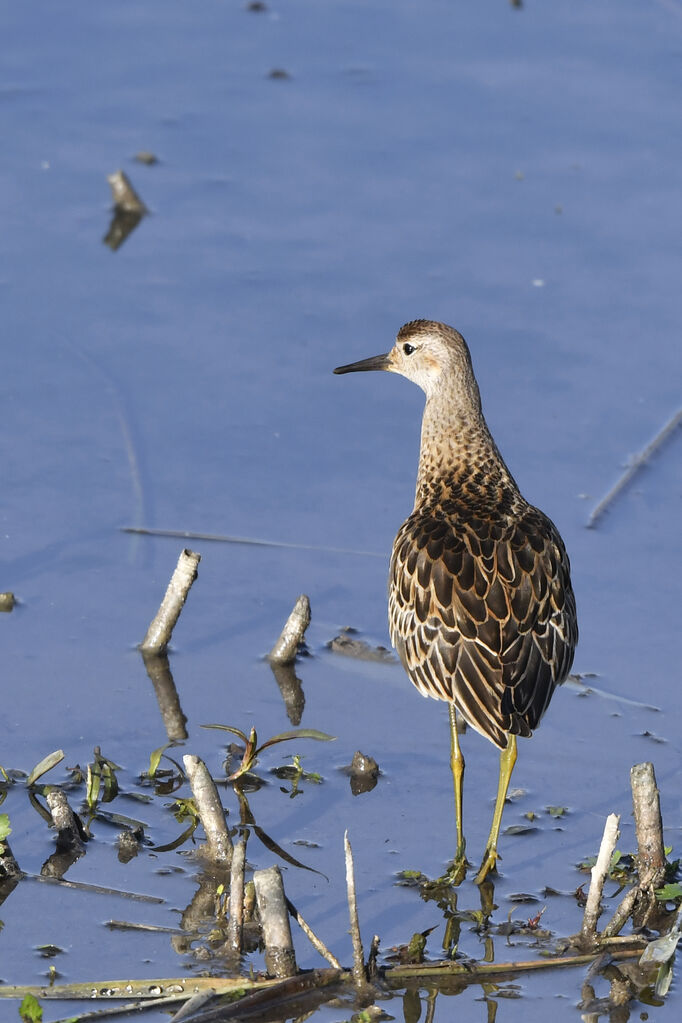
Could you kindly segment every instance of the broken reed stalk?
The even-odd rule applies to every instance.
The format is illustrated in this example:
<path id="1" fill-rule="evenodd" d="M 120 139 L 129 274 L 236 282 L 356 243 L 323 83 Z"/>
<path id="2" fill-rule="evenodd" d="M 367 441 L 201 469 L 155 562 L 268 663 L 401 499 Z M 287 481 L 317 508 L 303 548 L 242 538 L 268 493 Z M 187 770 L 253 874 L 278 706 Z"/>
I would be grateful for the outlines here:
<path id="1" fill-rule="evenodd" d="M 640 886 L 656 886 L 662 878 L 666 863 L 663 838 L 659 791 L 657 787 L 653 764 L 649 762 L 633 765 L 630 774 L 638 851 L 637 855 L 639 880 Z"/>
<path id="2" fill-rule="evenodd" d="M 203 761 L 199 757 L 192 755 L 184 755 L 183 761 L 207 841 L 209 857 L 215 865 L 229 869 L 232 862 L 233 846 L 225 820 L 225 813 L 215 783 Z"/>
<path id="3" fill-rule="evenodd" d="M 185 548 L 181 553 L 176 567 L 158 611 L 149 627 L 140 647 L 143 654 L 164 654 L 171 639 L 173 630 L 180 615 L 190 589 L 198 574 L 197 568 L 202 556 Z"/>
<path id="4" fill-rule="evenodd" d="M 355 876 L 352 850 L 348 837 L 349 832 L 345 831 L 344 839 L 347 893 L 350 922 L 350 929 L 353 951 L 353 963 L 352 974 L 355 985 L 359 988 L 364 986 L 367 981 L 364 963 L 364 954 L 359 925 L 355 884 Z"/>
<path id="5" fill-rule="evenodd" d="M 593 528 L 598 520 L 616 498 L 627 486 L 638 472 L 650 459 L 653 455 L 667 440 L 673 433 L 678 426 L 682 425 L 682 408 L 669 420 L 642 452 L 635 456 L 626 470 L 617 482 L 593 510 L 588 519 L 587 528 Z"/>
<path id="6" fill-rule="evenodd" d="M 136 192 L 125 172 L 120 169 L 106 177 L 111 188 L 114 205 L 118 210 L 135 213 L 142 215 L 148 212 L 146 207 Z"/>
<path id="7" fill-rule="evenodd" d="M 288 910 L 318 953 L 329 962 L 332 967 L 341 970 L 342 966 L 333 954 L 329 950 L 319 937 L 315 934 L 290 900 L 287 897 L 286 902 Z"/>
<path id="8" fill-rule="evenodd" d="M 84 850 L 84 844 L 76 816 L 69 804 L 66 796 L 60 788 L 53 788 L 46 794 L 46 801 L 55 827 L 58 833 L 57 841 L 58 847 Z"/>
<path id="9" fill-rule="evenodd" d="M 289 616 L 280 636 L 270 652 L 268 659 L 275 664 L 291 664 L 295 659 L 299 644 L 303 641 L 304 636 L 311 619 L 311 612 L 309 598 L 303 593 L 297 600 L 292 611 Z"/>
<path id="10" fill-rule="evenodd" d="M 274 866 L 261 870 L 255 871 L 253 877 L 265 948 L 265 960 L 268 973 L 272 976 L 279 978 L 293 977 L 297 972 L 297 967 L 285 895 L 279 867 Z"/>
<path id="11" fill-rule="evenodd" d="M 659 794 L 652 762 L 633 765 L 630 773 L 637 842 L 638 882 L 626 893 L 603 932 L 603 936 L 610 937 L 618 934 L 633 913 L 635 926 L 643 927 L 656 904 L 655 890 L 663 881 L 665 869 L 665 857 Z"/>
<path id="12" fill-rule="evenodd" d="M 619 834 L 620 816 L 612 813 L 607 818 L 596 863 L 591 871 L 591 880 L 586 903 L 580 936 L 582 944 L 589 947 L 595 944 L 597 939 L 596 928 L 601 909 L 600 904 L 604 885 L 610 866 L 612 857 Z"/>
<path id="13" fill-rule="evenodd" d="M 229 911 L 227 942 L 230 949 L 236 953 L 241 953 L 242 943 L 244 908 L 244 879 L 246 844 L 244 836 L 234 847 L 230 878 Z"/>

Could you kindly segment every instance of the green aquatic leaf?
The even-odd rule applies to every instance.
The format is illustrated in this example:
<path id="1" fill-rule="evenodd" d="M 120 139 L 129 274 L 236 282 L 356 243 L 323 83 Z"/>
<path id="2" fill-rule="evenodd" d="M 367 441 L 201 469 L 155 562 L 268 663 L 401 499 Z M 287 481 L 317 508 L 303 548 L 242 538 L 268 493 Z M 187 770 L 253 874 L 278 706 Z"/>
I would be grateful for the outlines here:
<path id="1" fill-rule="evenodd" d="M 26 781 L 27 786 L 33 785 L 39 778 L 50 770 L 64 759 L 64 754 L 63 750 L 56 750 L 45 757 L 36 765 L 30 773 Z"/>
<path id="2" fill-rule="evenodd" d="M 150 761 L 148 773 L 148 778 L 154 778 L 158 769 L 162 757 L 166 749 L 170 747 L 171 743 L 167 743 L 162 746 L 154 750 L 150 755 Z"/>
<path id="3" fill-rule="evenodd" d="M 293 739 L 302 738 L 307 738 L 314 739 L 318 741 L 335 741 L 336 737 L 315 729 L 303 728 L 281 733 L 267 740 L 257 748 L 258 753 L 275 744 Z"/>
<path id="4" fill-rule="evenodd" d="M 210 724 L 202 724 L 200 727 L 208 729 L 222 730 L 227 731 L 239 737 L 244 743 L 246 745 L 248 741 L 247 735 L 241 730 L 235 727 L 225 725 L 216 723 L 212 723 Z"/>
<path id="5" fill-rule="evenodd" d="M 656 898 L 662 901 L 675 900 L 682 898 L 682 884 L 678 883 L 669 883 L 656 890 Z"/>
<path id="6" fill-rule="evenodd" d="M 199 819 L 195 818 L 185 830 L 174 840 L 166 844 L 154 845 L 152 847 L 156 853 L 162 852 L 173 851 L 185 843 L 193 834 L 199 823 Z"/>
<path id="7" fill-rule="evenodd" d="M 86 787 L 86 801 L 89 809 L 92 810 L 96 805 L 98 801 L 101 783 L 101 773 L 96 765 L 88 765 Z"/>
<path id="8" fill-rule="evenodd" d="M 33 994 L 27 994 L 19 1007 L 19 1012 L 22 1023 L 42 1023 L 43 1017 L 43 1013 L 42 1008 Z"/>

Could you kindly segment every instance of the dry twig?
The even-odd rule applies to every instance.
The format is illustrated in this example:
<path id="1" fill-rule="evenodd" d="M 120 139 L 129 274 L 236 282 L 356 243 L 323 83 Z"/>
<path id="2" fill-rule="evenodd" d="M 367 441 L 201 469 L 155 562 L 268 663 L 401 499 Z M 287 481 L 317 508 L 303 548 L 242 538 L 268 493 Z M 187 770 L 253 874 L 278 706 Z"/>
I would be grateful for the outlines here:
<path id="1" fill-rule="evenodd" d="M 298 911 L 291 901 L 287 897 L 286 901 L 287 907 L 290 913 L 295 919 L 318 953 L 329 962 L 333 968 L 341 970 L 342 968 L 339 962 L 322 941 L 312 930 Z"/>
<path id="2" fill-rule="evenodd" d="M 591 881 L 584 913 L 583 922 L 580 935 L 580 943 L 585 946 L 590 947 L 597 942 L 596 926 L 601 910 L 601 898 L 605 881 L 609 871 L 611 860 L 619 834 L 620 815 L 610 814 L 607 818 L 599 851 L 596 862 L 591 872 Z"/>

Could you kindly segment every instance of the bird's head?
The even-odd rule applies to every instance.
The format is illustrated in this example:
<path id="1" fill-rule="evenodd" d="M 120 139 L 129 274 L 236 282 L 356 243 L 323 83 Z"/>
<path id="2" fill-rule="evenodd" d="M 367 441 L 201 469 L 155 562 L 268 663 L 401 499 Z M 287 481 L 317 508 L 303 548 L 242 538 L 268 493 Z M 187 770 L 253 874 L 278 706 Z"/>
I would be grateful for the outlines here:
<path id="1" fill-rule="evenodd" d="M 441 389 L 452 389 L 470 395 L 477 392 L 468 347 L 463 337 L 453 328 L 440 322 L 425 320 L 415 320 L 404 325 L 398 332 L 395 344 L 388 353 L 336 368 L 333 373 L 340 374 L 376 370 L 383 370 L 399 374 L 417 384 L 429 398 Z"/>

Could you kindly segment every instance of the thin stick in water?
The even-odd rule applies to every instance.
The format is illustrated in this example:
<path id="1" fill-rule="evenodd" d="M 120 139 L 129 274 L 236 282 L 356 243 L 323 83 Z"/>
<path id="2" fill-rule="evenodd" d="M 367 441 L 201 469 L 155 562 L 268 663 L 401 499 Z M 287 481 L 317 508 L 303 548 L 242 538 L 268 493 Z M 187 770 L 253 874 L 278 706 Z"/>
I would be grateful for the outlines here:
<path id="1" fill-rule="evenodd" d="M 601 910 L 601 898 L 605 881 L 610 867 L 611 860 L 619 834 L 620 816 L 612 813 L 608 816 L 605 826 L 597 860 L 591 872 L 591 881 L 586 904 L 580 936 L 583 944 L 589 947 L 596 943 L 596 930 L 598 918 Z"/>
<path id="2" fill-rule="evenodd" d="M 353 963 L 352 974 L 355 985 L 359 988 L 364 986 L 367 981 L 364 963 L 364 951 L 361 938 L 357 907 L 354 866 L 352 851 L 347 830 L 344 834 L 344 842 L 346 873 L 347 894 L 350 920 L 350 931 L 353 949 Z"/>
<path id="3" fill-rule="evenodd" d="M 184 755 L 183 761 L 207 840 L 209 858 L 218 866 L 230 869 L 233 853 L 233 846 L 225 820 L 225 813 L 215 783 L 203 761 L 195 755 Z"/>
<path id="4" fill-rule="evenodd" d="M 601 935 L 602 939 L 611 939 L 617 936 L 633 912 L 637 899 L 640 893 L 639 885 L 634 885 L 625 895 L 621 901 L 608 924 L 604 928 Z"/>
<path id="5" fill-rule="evenodd" d="M 298 911 L 291 901 L 287 897 L 286 902 L 289 912 L 295 919 L 318 953 L 329 962 L 331 966 L 337 969 L 342 969 L 341 965 L 334 955 L 329 950 L 319 937 L 315 934 Z"/>
<path id="6" fill-rule="evenodd" d="M 324 553 L 354 555 L 362 557 L 385 558 L 385 553 L 370 551 L 314 545 L 257 538 L 208 533 L 193 531 L 129 526 L 131 527 L 121 527 L 121 532 L 136 535 L 165 538 L 175 538 L 194 541 L 199 540 L 209 542 L 223 543 L 290 550 L 300 550 Z"/>
<path id="7" fill-rule="evenodd" d="M 201 558 L 200 554 L 185 549 L 181 553 L 176 567 L 158 611 L 148 629 L 140 648 L 143 653 L 162 654 L 166 650 L 190 589 L 198 573 L 197 568 Z"/>
<path id="8" fill-rule="evenodd" d="M 230 883 L 228 932 L 227 940 L 229 948 L 236 953 L 241 953 L 242 947 L 243 920 L 244 912 L 244 879 L 246 844 L 246 839 L 243 837 L 234 848 L 231 870 Z"/>
<path id="9" fill-rule="evenodd" d="M 269 660 L 277 664 L 291 664 L 295 659 L 299 644 L 303 641 L 304 636 L 311 619 L 310 601 L 306 595 L 302 594 L 297 600 L 280 636 L 269 655 Z"/>
<path id="10" fill-rule="evenodd" d="M 682 409 L 680 409 L 664 426 L 645 449 L 634 457 L 626 470 L 617 482 L 592 511 L 587 522 L 587 528 L 593 528 L 600 517 L 627 486 L 639 471 L 662 446 L 682 423 Z"/>

